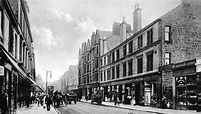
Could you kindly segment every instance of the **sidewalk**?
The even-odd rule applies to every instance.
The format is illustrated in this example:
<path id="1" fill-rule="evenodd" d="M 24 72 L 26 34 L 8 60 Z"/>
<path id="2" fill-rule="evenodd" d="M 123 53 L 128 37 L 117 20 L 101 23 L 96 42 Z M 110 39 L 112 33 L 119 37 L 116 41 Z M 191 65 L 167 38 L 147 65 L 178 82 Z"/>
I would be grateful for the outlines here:
<path id="1" fill-rule="evenodd" d="M 50 111 L 47 111 L 46 107 L 45 110 L 41 105 L 39 106 L 36 104 L 30 104 L 29 108 L 24 107 L 20 108 L 17 109 L 16 114 L 58 114 L 52 105 L 51 107 L 50 105 Z"/>
<path id="2" fill-rule="evenodd" d="M 135 106 L 130 105 L 126 105 L 122 104 L 118 105 L 115 106 L 113 102 L 104 102 L 103 100 L 102 105 L 107 106 L 119 108 L 121 108 L 133 110 L 143 111 L 156 113 L 165 114 L 200 114 L 201 112 L 197 112 L 194 110 L 188 110 L 186 111 L 182 110 L 166 109 L 157 108 L 153 107 L 145 106 L 133 105 Z M 82 102 L 90 103 L 90 100 L 86 101 L 86 100 L 81 99 L 81 103 Z"/>

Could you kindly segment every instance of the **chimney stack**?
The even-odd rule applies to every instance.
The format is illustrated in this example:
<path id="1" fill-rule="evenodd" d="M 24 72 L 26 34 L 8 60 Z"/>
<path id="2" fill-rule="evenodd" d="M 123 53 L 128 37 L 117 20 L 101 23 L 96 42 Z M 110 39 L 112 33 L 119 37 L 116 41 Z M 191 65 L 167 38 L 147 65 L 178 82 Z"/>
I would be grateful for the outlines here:
<path id="1" fill-rule="evenodd" d="M 139 4 L 136 4 L 135 7 L 135 9 L 133 13 L 133 32 L 135 33 L 139 31 L 140 29 L 141 31 L 141 8 L 139 8 Z"/>

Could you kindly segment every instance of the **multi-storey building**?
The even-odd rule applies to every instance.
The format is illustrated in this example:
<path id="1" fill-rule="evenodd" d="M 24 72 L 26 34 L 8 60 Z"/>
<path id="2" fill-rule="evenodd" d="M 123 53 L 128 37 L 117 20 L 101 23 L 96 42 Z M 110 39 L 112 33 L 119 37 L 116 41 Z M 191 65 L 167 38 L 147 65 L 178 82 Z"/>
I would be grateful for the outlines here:
<path id="1" fill-rule="evenodd" d="M 119 33 L 120 38 L 112 34 L 111 36 L 100 39 L 100 65 L 99 69 L 100 73 L 99 78 L 99 87 L 104 90 L 104 96 L 105 100 L 113 100 L 112 91 L 117 90 L 119 94 L 119 98 L 123 103 L 128 104 L 146 105 L 150 106 L 161 107 L 163 106 L 163 98 L 164 98 L 171 103 L 176 101 L 174 100 L 176 96 L 177 91 L 175 89 L 175 80 L 173 72 L 167 69 L 170 64 L 176 64 L 183 61 L 187 61 L 201 56 L 201 45 L 199 45 L 201 42 L 200 36 L 201 32 L 200 30 L 201 28 L 201 2 L 193 0 L 182 0 L 181 4 L 167 13 L 160 17 L 141 29 L 141 10 L 137 4 L 133 14 L 134 18 L 133 19 L 133 34 L 129 33 L 132 32 L 124 21 L 120 24 L 113 24 L 119 29 L 115 29 L 115 33 Z M 79 70 L 82 70 L 82 67 L 79 67 Z M 78 76 L 82 76 L 82 74 Z"/>
<path id="2" fill-rule="evenodd" d="M 61 84 L 60 82 L 61 86 L 61 91 L 64 92 L 68 91 L 69 90 L 74 90 L 78 89 L 78 70 L 77 72 L 78 67 L 75 65 L 70 65 L 69 68 L 69 70 L 64 73 L 61 77 L 60 80 Z"/>
<path id="3" fill-rule="evenodd" d="M 81 92 L 83 97 L 84 97 L 88 94 L 89 96 L 89 98 L 94 91 L 94 87 L 95 88 L 99 87 L 99 70 L 100 52 L 100 39 L 104 37 L 102 36 L 107 36 L 111 35 L 111 32 L 105 31 L 103 31 L 97 30 L 95 34 L 95 32 L 92 33 L 91 39 L 86 42 L 84 42 L 79 50 L 79 56 L 78 54 L 79 59 L 78 68 L 78 82 L 79 88 Z"/>
<path id="4" fill-rule="evenodd" d="M 21 104 L 25 98 L 30 97 L 31 92 L 33 91 L 32 86 L 32 84 L 36 84 L 35 81 L 35 61 L 33 43 L 28 17 L 27 15 L 28 11 L 28 7 L 26 1 L 22 0 L 1 0 L 0 3 L 0 58 L 0 65 L 1 69 L 0 84 L 0 93 L 2 93 L 2 91 L 6 92 L 8 95 L 8 104 L 9 112 L 15 111 L 15 108 L 16 110 L 18 102 L 21 106 Z"/>

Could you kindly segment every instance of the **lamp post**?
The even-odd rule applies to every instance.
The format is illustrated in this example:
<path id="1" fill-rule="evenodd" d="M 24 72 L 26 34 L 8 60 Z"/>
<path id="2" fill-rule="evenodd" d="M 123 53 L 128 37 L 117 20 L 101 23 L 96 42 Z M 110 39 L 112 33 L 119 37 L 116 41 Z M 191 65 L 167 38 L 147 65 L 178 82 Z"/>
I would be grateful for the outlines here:
<path id="1" fill-rule="evenodd" d="M 49 72 L 52 73 L 52 71 L 46 71 L 46 94 L 48 94 L 48 74 Z"/>

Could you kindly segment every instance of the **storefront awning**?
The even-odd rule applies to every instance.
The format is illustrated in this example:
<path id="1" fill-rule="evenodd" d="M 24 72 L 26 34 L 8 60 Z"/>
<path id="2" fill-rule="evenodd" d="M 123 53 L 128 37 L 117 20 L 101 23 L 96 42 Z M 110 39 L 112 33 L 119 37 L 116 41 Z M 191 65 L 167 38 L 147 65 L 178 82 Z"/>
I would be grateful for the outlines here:
<path id="1" fill-rule="evenodd" d="M 13 66 L 19 71 L 22 77 L 29 80 L 32 84 L 37 85 L 35 81 L 29 77 L 27 75 L 18 65 L 13 59 L 14 58 L 11 58 L 9 54 L 3 49 L 0 50 L 5 54 L 5 55 Z"/>

